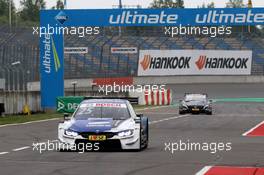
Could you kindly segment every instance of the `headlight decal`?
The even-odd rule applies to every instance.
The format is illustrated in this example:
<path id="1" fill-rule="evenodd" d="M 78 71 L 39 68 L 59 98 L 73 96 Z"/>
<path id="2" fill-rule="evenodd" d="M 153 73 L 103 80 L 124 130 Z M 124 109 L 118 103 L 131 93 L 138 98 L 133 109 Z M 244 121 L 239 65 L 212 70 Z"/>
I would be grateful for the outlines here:
<path id="1" fill-rule="evenodd" d="M 70 130 L 65 130 L 64 134 L 68 136 L 70 136 L 74 137 L 78 136 L 78 133 Z"/>
<path id="2" fill-rule="evenodd" d="M 119 131 L 117 135 L 120 137 L 124 137 L 131 136 L 133 135 L 134 131 L 133 129 L 128 129 L 130 130 L 125 130 L 120 132 Z"/>

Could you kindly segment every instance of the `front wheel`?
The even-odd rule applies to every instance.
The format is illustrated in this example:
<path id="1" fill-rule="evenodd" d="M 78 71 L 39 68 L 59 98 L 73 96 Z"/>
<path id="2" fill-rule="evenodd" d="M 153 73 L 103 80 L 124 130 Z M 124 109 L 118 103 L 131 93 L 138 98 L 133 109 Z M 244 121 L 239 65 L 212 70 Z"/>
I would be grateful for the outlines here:
<path id="1" fill-rule="evenodd" d="M 212 115 L 212 111 L 208 111 L 210 112 L 206 112 L 207 115 Z"/>
<path id="2" fill-rule="evenodd" d="M 181 115 L 185 114 L 185 112 L 181 110 L 179 110 L 179 114 Z"/>
<path id="3" fill-rule="evenodd" d="M 149 137 L 149 133 L 148 118 L 146 117 L 142 117 L 141 120 L 141 126 L 140 130 L 141 128 L 140 135 L 140 150 L 143 150 L 147 148 L 148 146 Z"/>

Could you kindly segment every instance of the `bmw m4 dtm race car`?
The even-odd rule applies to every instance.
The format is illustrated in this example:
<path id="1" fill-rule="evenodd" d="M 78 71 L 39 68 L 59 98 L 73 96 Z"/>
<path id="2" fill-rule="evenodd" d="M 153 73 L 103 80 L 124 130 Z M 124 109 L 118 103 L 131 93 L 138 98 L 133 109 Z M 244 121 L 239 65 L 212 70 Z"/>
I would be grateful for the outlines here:
<path id="1" fill-rule="evenodd" d="M 208 98 L 207 94 L 185 94 L 184 99 L 185 100 L 180 100 L 179 109 L 179 114 L 192 113 L 192 114 L 197 113 L 204 113 L 210 115 L 212 115 L 212 101 L 210 100 L 208 100 Z"/>
<path id="2" fill-rule="evenodd" d="M 141 114 L 137 115 L 129 101 L 124 99 L 88 99 L 81 102 L 81 103 L 71 117 L 66 115 L 63 122 L 59 124 L 58 129 L 58 137 L 60 144 L 67 146 L 67 148 L 75 147 L 81 144 L 86 145 L 88 144 L 94 146 L 94 151 L 108 149 L 138 150 L 146 149 L 148 145 L 148 139 L 149 135 L 148 128 L 148 118 L 142 115 Z"/>

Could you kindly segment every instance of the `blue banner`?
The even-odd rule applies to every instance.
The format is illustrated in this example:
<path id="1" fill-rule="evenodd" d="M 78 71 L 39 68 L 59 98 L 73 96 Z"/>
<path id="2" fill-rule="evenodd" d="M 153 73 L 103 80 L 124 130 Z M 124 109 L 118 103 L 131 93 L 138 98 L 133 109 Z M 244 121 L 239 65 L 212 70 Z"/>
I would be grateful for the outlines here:
<path id="1" fill-rule="evenodd" d="M 75 26 L 180 26 L 178 25 L 187 26 L 205 26 L 212 25 L 216 26 L 223 25 L 231 26 L 240 25 L 259 25 L 264 24 L 264 8 L 237 8 L 195 9 L 180 9 L 173 9 L 100 9 L 78 10 L 65 10 L 61 11 L 57 10 L 44 10 L 40 12 L 45 14 L 44 18 L 48 19 L 50 25 Z"/>
<path id="2" fill-rule="evenodd" d="M 41 106 L 44 108 L 54 108 L 56 105 L 56 97 L 59 96 L 63 96 L 64 94 L 64 79 L 63 72 L 64 74 L 63 47 L 63 35 L 53 34 L 54 35 L 48 34 L 44 34 L 46 35 L 41 35 L 40 40 L 40 61 L 41 83 Z M 45 24 L 43 23 L 49 22 L 44 20 L 46 18 L 42 16 L 41 26 Z"/>

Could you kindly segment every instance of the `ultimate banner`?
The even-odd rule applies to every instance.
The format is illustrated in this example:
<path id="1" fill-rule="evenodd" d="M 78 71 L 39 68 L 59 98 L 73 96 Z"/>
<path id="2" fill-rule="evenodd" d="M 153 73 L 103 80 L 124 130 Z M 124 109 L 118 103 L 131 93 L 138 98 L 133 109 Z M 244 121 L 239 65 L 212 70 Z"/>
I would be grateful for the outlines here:
<path id="1" fill-rule="evenodd" d="M 42 13 L 46 13 L 45 18 L 52 18 L 51 23 L 55 22 L 59 25 L 68 26 L 180 26 L 178 25 L 187 26 L 202 26 L 215 25 L 213 26 L 226 25 L 232 26 L 235 25 L 260 25 L 264 23 L 264 8 L 227 8 L 205 9 L 175 9 L 171 8 L 169 9 L 100 9 L 78 10 L 66 10 L 62 11 L 52 10 L 43 10 Z"/>

